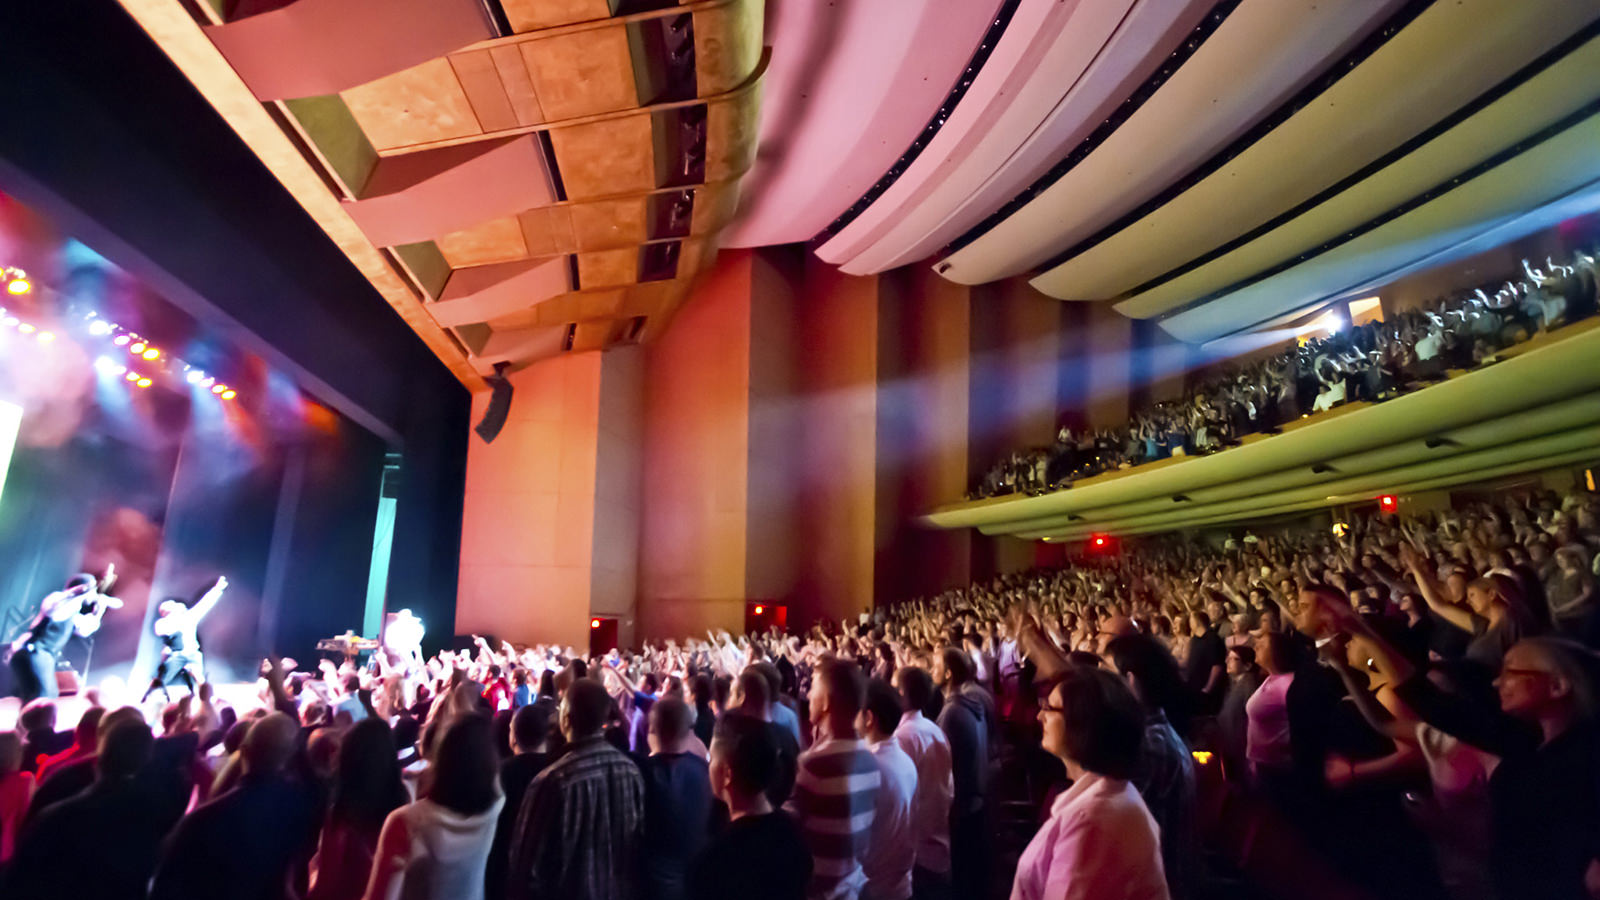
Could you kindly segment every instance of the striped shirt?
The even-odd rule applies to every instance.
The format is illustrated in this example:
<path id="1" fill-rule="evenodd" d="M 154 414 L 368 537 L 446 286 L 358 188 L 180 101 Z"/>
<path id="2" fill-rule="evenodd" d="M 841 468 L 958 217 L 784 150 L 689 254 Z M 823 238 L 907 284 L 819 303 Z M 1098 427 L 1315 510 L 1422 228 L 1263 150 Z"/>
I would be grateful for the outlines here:
<path id="1" fill-rule="evenodd" d="M 633 879 L 643 823 L 643 780 L 636 764 L 598 736 L 573 743 L 565 755 L 542 771 L 527 789 L 511 844 L 507 878 L 508 896 L 514 900 L 541 900 L 548 897 L 564 900 L 628 900 L 635 895 Z"/>
<path id="2" fill-rule="evenodd" d="M 856 739 L 840 740 L 830 738 L 818 742 L 800 756 L 795 788 L 786 807 L 798 822 L 813 856 L 813 875 L 806 895 L 812 900 L 855 900 L 866 882 L 863 866 L 873 823 L 877 789 L 881 781 L 878 764 L 865 742 Z"/>

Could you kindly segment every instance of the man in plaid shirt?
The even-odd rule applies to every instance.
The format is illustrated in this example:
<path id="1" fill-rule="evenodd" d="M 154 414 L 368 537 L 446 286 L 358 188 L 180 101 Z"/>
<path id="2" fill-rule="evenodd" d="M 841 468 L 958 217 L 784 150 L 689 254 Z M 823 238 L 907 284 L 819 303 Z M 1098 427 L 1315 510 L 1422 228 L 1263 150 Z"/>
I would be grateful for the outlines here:
<path id="1" fill-rule="evenodd" d="M 578 678 L 567 691 L 560 707 L 560 724 L 570 743 L 567 754 L 544 770 L 528 787 L 513 835 L 507 881 L 511 900 L 630 900 L 635 894 L 636 853 L 643 825 L 643 781 L 635 762 L 606 742 L 602 734 L 612 700 L 598 681 Z"/>

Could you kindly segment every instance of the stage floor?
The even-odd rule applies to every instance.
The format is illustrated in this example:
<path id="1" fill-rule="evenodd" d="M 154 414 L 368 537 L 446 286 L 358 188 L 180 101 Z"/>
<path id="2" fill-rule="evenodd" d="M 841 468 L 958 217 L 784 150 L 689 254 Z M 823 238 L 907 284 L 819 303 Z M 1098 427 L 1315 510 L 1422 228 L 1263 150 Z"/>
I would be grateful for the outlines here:
<path id="1" fill-rule="evenodd" d="M 258 689 L 256 681 L 213 685 L 216 700 L 229 705 L 242 712 L 262 705 L 258 698 Z M 147 720 L 159 715 L 159 694 L 151 699 L 150 704 L 140 705 L 136 694 L 131 696 L 121 686 L 103 683 L 101 687 L 101 703 L 109 709 L 130 705 L 139 705 L 146 711 Z M 72 731 L 89 705 L 86 697 L 81 693 L 57 698 L 57 731 Z M 21 705 L 20 699 L 15 696 L 0 698 L 0 731 L 14 730 Z M 182 693 L 182 688 L 174 689 L 174 697 Z"/>

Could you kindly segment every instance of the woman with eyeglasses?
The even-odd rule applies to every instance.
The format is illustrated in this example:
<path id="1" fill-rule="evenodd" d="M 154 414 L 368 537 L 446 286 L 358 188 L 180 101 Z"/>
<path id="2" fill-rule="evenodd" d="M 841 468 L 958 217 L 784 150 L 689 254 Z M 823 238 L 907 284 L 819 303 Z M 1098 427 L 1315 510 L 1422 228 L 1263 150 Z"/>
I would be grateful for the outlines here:
<path id="1" fill-rule="evenodd" d="M 1049 819 L 1034 836 L 1020 858 L 1011 894 L 1012 900 L 1040 900 L 1065 897 L 1122 898 L 1126 900 L 1168 900 L 1156 823 L 1132 783 L 1143 737 L 1144 715 L 1138 701 L 1123 681 L 1105 670 L 1071 667 L 1040 705 L 1044 749 L 1061 760 L 1073 785 L 1054 801 Z"/>
<path id="2" fill-rule="evenodd" d="M 1490 874 L 1496 895 L 1505 899 L 1600 897 L 1600 732 L 1596 728 L 1598 658 L 1585 646 L 1561 638 L 1525 637 L 1506 650 L 1495 684 L 1500 709 L 1485 708 L 1458 694 L 1444 692 L 1337 597 L 1320 593 L 1312 598 L 1322 615 L 1325 627 L 1362 637 L 1373 655 L 1373 666 L 1394 685 L 1396 694 L 1420 719 L 1462 742 L 1499 758 L 1488 781 L 1490 813 Z"/>

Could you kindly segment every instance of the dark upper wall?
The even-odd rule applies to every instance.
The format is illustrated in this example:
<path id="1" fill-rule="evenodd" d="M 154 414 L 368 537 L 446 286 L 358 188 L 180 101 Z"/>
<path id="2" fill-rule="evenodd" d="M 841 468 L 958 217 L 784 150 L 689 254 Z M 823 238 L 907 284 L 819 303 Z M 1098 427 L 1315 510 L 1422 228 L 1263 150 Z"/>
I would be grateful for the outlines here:
<path id="1" fill-rule="evenodd" d="M 206 327 L 291 374 L 312 395 L 404 450 L 406 471 L 398 505 L 390 604 L 410 606 L 432 622 L 453 620 L 465 451 L 470 409 L 468 392 L 448 373 L 136 24 L 112 2 L 20 4 L 8 11 L 5 23 L 7 50 L 0 60 L 0 189 L 13 194 L 155 289 Z"/>

